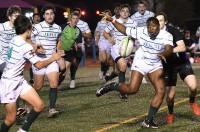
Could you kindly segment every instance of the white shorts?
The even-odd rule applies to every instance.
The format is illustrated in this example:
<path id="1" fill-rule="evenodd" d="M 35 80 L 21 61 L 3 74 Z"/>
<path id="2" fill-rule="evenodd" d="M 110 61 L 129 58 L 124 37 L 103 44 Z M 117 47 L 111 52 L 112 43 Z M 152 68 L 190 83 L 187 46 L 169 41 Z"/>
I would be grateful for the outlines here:
<path id="1" fill-rule="evenodd" d="M 41 69 L 37 69 L 33 64 L 32 66 L 33 74 L 40 75 L 46 75 L 51 72 L 59 72 L 59 67 L 57 62 L 55 61 L 53 62 L 49 65 L 46 67 Z M 47 60 L 47 58 L 44 59 L 40 58 L 40 60 Z"/>
<path id="2" fill-rule="evenodd" d="M 116 58 L 120 57 L 119 50 L 119 45 L 117 44 L 115 44 L 111 46 L 111 55 L 114 61 L 115 61 Z"/>
<path id="3" fill-rule="evenodd" d="M 17 98 L 21 95 L 27 92 L 32 89 L 32 86 L 29 85 L 26 80 L 22 77 L 13 79 L 8 79 L 2 78 L 0 81 L 0 95 L 1 103 L 11 103 L 16 102 Z"/>
<path id="4" fill-rule="evenodd" d="M 135 55 L 131 68 L 131 70 L 135 70 L 140 72 L 141 74 L 145 75 L 149 73 L 151 73 L 161 68 L 163 68 L 163 66 L 160 60 L 158 63 L 147 64 L 144 59 L 145 58 L 140 58 L 136 56 Z"/>
<path id="5" fill-rule="evenodd" d="M 112 44 L 106 41 L 99 41 L 98 46 L 100 51 L 106 51 L 106 53 L 111 54 L 111 46 Z"/>

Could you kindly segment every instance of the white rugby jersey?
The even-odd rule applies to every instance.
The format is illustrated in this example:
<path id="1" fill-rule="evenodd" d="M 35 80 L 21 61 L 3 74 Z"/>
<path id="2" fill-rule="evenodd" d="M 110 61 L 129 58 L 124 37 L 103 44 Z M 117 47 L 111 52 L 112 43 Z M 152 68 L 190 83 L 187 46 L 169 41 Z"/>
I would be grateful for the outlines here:
<path id="1" fill-rule="evenodd" d="M 35 54 L 33 48 L 30 44 L 23 40 L 24 39 L 20 36 L 15 36 L 10 42 L 9 44 L 8 57 L 6 62 L 6 66 L 2 75 L 2 78 L 7 78 L 9 79 L 17 77 L 22 76 L 25 64 L 26 64 L 26 60 L 28 60 L 33 64 L 35 64 L 39 59 Z"/>
<path id="2" fill-rule="evenodd" d="M 82 33 L 90 33 L 91 31 L 87 23 L 81 20 L 79 20 L 76 26 L 80 29 Z M 82 43 L 84 43 L 84 39 L 82 36 Z"/>
<path id="3" fill-rule="evenodd" d="M 116 44 L 118 44 L 125 36 L 126 38 L 126 36 L 117 30 L 112 23 L 109 23 L 109 24 L 105 29 L 106 32 L 109 33 L 114 32 L 114 36 Z M 129 17 L 127 21 L 128 22 L 123 22 L 120 18 L 115 20 L 127 27 L 136 27 L 137 25 L 137 23 L 131 19 Z"/>
<path id="4" fill-rule="evenodd" d="M 138 27 L 132 28 L 128 27 L 127 29 L 126 27 L 126 34 L 129 36 L 133 36 L 131 37 L 136 38 L 138 39 L 140 43 L 140 47 L 136 52 L 137 56 L 138 56 L 145 59 L 143 60 L 146 60 L 146 63 L 149 64 L 156 63 L 160 61 L 160 60 L 157 56 L 157 54 L 163 52 L 165 49 L 165 45 L 168 44 L 172 45 L 173 47 L 173 38 L 171 34 L 166 31 L 162 30 L 160 30 L 159 34 L 156 36 L 155 40 L 152 40 L 148 34 L 147 27 Z"/>
<path id="5" fill-rule="evenodd" d="M 103 33 L 106 27 L 108 26 L 109 22 L 104 20 L 102 20 L 97 23 L 97 27 L 96 27 L 95 31 L 98 32 L 99 36 L 100 34 L 100 39 L 101 41 L 105 41 L 110 42 L 104 37 Z"/>
<path id="6" fill-rule="evenodd" d="M 137 26 L 139 27 L 146 26 L 146 23 L 147 19 L 154 16 L 154 13 L 150 11 L 146 10 L 144 14 L 143 15 L 138 12 L 134 13 L 131 17 L 131 19 L 137 22 Z"/>
<path id="7" fill-rule="evenodd" d="M 200 34 L 200 26 L 199 26 L 196 32 L 196 34 Z M 200 50 L 200 38 L 199 36 L 198 47 Z"/>
<path id="8" fill-rule="evenodd" d="M 35 25 L 33 29 L 32 36 L 33 37 L 35 38 L 36 44 L 41 44 L 45 50 L 45 54 L 36 54 L 40 57 L 45 58 L 49 58 L 53 55 L 51 54 L 56 51 L 56 49 L 58 38 L 61 33 L 61 27 L 58 25 L 54 23 L 53 25 L 49 25 L 44 21 L 40 22 L 40 23 Z"/>
<path id="9" fill-rule="evenodd" d="M 9 43 L 14 36 L 16 36 L 16 33 L 14 28 L 10 26 L 10 22 L 8 21 L 4 23 L 0 23 L 0 45 L 1 49 L 0 56 L 1 61 L 4 61 L 5 62 L 7 58 L 8 49 L 9 47 Z"/>

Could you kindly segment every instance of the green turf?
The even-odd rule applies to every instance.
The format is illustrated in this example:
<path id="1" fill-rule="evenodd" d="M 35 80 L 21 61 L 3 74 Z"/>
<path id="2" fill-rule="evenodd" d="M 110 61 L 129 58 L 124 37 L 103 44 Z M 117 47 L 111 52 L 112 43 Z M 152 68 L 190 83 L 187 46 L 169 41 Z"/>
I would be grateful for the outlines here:
<path id="1" fill-rule="evenodd" d="M 149 103 L 151 99 L 154 94 L 154 88 L 149 84 L 142 84 L 140 89 L 138 93 L 134 95 L 128 97 L 128 101 L 124 102 L 119 99 L 119 94 L 116 92 L 111 92 L 101 97 L 97 98 L 95 95 L 96 90 L 105 82 L 98 79 L 98 74 L 99 70 L 98 66 L 93 68 L 80 68 L 78 71 L 76 83 L 77 88 L 75 90 L 71 90 L 68 88 L 69 82 L 69 77 L 67 77 L 64 83 L 60 87 L 61 93 L 58 94 L 57 107 L 61 111 L 61 115 L 57 118 L 53 119 L 49 119 L 47 116 L 49 100 L 48 102 L 48 84 L 46 80 L 45 86 L 39 93 L 41 97 L 45 103 L 45 109 L 31 127 L 29 132 L 90 132 L 103 129 L 114 125 L 127 120 L 132 119 L 132 121 L 117 126 L 105 131 L 112 132 L 124 132 L 145 131 L 148 129 L 142 129 L 140 126 L 140 122 L 144 120 L 146 116 L 140 116 L 147 112 L 149 107 Z M 175 106 L 176 119 L 174 123 L 169 125 L 165 123 L 167 113 L 167 109 L 164 109 L 158 112 L 156 116 L 156 121 L 159 124 L 160 128 L 156 130 L 147 130 L 150 131 L 175 131 L 179 132 L 188 131 L 200 131 L 200 117 L 196 117 L 192 112 L 188 104 L 188 100 Z M 178 82 L 176 99 L 174 100 L 177 102 L 187 98 L 187 87 L 179 78 Z M 1 105 L 0 110 L 0 123 L 2 123 L 4 118 L 4 112 L 3 105 Z M 200 69 L 195 69 L 195 74 L 197 75 L 198 85 L 198 89 L 200 86 Z M 15 132 L 20 126 L 18 125 L 13 125 L 10 131 Z M 200 104 L 200 99 L 199 96 L 196 100 L 197 103 Z M 25 76 L 28 80 L 28 75 L 26 70 Z M 166 105 L 165 100 L 162 107 Z M 133 119 L 135 116 L 138 119 Z M 127 76 L 128 78 L 128 71 Z"/>

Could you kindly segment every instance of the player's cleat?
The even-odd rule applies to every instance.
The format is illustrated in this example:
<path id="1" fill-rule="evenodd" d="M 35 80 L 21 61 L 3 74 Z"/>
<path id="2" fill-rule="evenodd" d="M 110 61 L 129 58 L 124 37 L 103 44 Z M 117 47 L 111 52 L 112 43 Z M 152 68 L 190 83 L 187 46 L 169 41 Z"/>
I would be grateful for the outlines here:
<path id="1" fill-rule="evenodd" d="M 141 127 L 144 128 L 154 128 L 154 129 L 158 128 L 158 125 L 153 122 L 153 120 L 150 121 L 146 119 L 141 123 Z"/>
<path id="2" fill-rule="evenodd" d="M 112 83 L 118 83 L 119 81 L 118 76 L 112 79 L 107 81 L 104 85 L 108 85 Z"/>
<path id="3" fill-rule="evenodd" d="M 110 91 L 112 91 L 110 87 L 112 84 L 113 84 L 115 83 L 110 83 L 110 84 L 105 85 L 99 88 L 96 93 L 96 96 L 99 97 L 106 93 Z"/>
<path id="4" fill-rule="evenodd" d="M 21 128 L 16 132 L 27 132 Z"/>
<path id="5" fill-rule="evenodd" d="M 99 79 L 102 80 L 103 80 L 104 76 L 103 77 L 103 72 L 101 70 L 99 73 Z"/>
<path id="6" fill-rule="evenodd" d="M 190 105 L 195 115 L 200 116 L 200 109 L 197 104 L 198 103 L 190 103 Z"/>
<path id="7" fill-rule="evenodd" d="M 27 112 L 24 108 L 18 108 L 17 111 L 16 117 L 19 118 L 22 116 L 24 116 L 28 113 Z"/>
<path id="8" fill-rule="evenodd" d="M 166 120 L 167 124 L 171 124 L 174 120 L 175 115 L 173 114 L 168 114 L 167 117 L 167 122 Z"/>
<path id="9" fill-rule="evenodd" d="M 59 113 L 59 111 L 55 110 L 57 109 L 51 108 L 48 113 L 48 117 L 50 118 L 54 118 L 58 117 Z"/>
<path id="10" fill-rule="evenodd" d="M 71 80 L 70 82 L 70 86 L 68 86 L 72 89 L 76 88 L 75 87 L 75 80 Z"/>
<path id="11" fill-rule="evenodd" d="M 126 94 L 124 94 L 120 93 L 120 97 L 122 100 L 126 100 L 128 98 Z"/>

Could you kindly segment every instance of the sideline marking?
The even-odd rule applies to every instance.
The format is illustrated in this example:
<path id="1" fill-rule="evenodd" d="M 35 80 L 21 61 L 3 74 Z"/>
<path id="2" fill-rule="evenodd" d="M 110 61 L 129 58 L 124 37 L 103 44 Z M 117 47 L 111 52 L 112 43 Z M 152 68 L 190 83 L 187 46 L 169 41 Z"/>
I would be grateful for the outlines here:
<path id="1" fill-rule="evenodd" d="M 148 115 L 146 114 L 148 113 L 145 113 L 140 115 L 127 120 L 117 123 L 116 124 L 105 127 L 104 127 L 101 129 L 94 131 L 97 132 L 102 132 L 107 130 L 113 128 L 117 127 L 123 124 L 130 123 L 128 122 L 134 121 L 141 118 Z M 174 107 L 175 106 L 184 102 L 188 101 L 188 98 L 186 98 L 184 99 L 174 103 Z M 161 111 L 167 108 L 167 106 L 164 106 L 162 107 L 157 111 Z M 200 95 L 199 93 L 198 95 L 195 96 L 198 97 L 200 96 Z"/>

